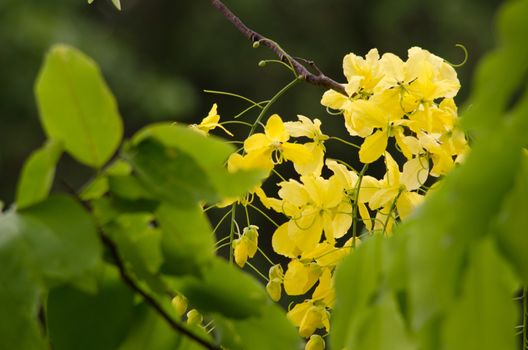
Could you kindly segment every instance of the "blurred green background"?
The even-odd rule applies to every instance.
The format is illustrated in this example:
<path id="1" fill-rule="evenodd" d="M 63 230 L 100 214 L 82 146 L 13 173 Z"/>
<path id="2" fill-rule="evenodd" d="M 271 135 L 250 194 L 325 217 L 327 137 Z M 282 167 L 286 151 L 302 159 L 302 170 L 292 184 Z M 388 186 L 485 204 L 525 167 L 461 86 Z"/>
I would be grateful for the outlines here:
<path id="1" fill-rule="evenodd" d="M 0 198 L 6 203 L 12 203 L 18 175 L 25 158 L 44 141 L 44 136 L 39 124 L 33 93 L 33 84 L 47 47 L 58 42 L 72 44 L 91 56 L 99 63 L 108 82 L 117 97 L 128 135 L 148 123 L 163 120 L 194 122 L 205 116 L 213 102 L 218 102 L 221 115 L 228 117 L 236 114 L 246 106 L 238 100 L 204 93 L 204 89 L 236 92 L 257 100 L 268 99 L 290 79 L 289 73 L 277 65 L 260 68 L 256 65 L 261 59 L 274 58 L 265 48 L 254 49 L 207 1 L 122 0 L 123 12 L 116 11 L 109 0 L 97 0 L 90 6 L 83 0 L 0 0 Z M 458 99 L 460 105 L 467 96 L 475 62 L 493 45 L 492 26 L 494 12 L 501 2 L 497 0 L 447 0 L 441 1 L 403 0 L 225 0 L 226 4 L 255 30 L 275 40 L 292 55 L 314 60 L 324 73 L 342 82 L 341 62 L 344 55 L 350 51 L 363 56 L 373 46 L 382 52 L 391 51 L 405 58 L 408 47 L 418 45 L 452 62 L 461 62 L 464 53 L 454 45 L 460 42 L 467 47 L 470 56 L 467 64 L 458 70 L 463 86 Z M 273 108 L 290 121 L 298 114 L 322 118 L 324 132 L 331 133 L 333 127 L 343 129 L 340 119 L 329 117 L 319 103 L 323 89 L 306 85 L 298 85 Z M 61 163 L 57 181 L 78 187 L 92 174 L 66 158 Z M 336 153 L 344 152 L 337 144 Z"/>

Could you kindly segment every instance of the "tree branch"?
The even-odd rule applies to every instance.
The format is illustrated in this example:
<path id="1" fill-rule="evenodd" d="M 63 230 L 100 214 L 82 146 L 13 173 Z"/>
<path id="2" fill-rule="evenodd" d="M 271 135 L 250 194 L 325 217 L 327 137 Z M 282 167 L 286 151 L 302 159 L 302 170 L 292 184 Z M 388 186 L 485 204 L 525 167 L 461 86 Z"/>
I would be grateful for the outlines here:
<path id="1" fill-rule="evenodd" d="M 206 340 L 198 336 L 181 325 L 172 318 L 155 299 L 140 287 L 128 273 L 119 255 L 118 249 L 114 242 L 103 232 L 99 230 L 100 237 L 105 246 L 107 247 L 115 263 L 119 270 L 122 279 L 128 286 L 142 297 L 150 306 L 154 308 L 159 315 L 176 331 L 189 338 L 202 346 L 206 349 L 213 350 L 222 350 L 222 348 L 213 344 Z"/>
<path id="2" fill-rule="evenodd" d="M 277 55 L 280 60 L 291 66 L 299 78 L 300 78 L 311 84 L 324 87 L 330 89 L 347 96 L 345 89 L 342 85 L 325 75 L 317 69 L 317 75 L 311 72 L 295 58 L 290 55 L 286 52 L 275 42 L 254 31 L 248 27 L 220 0 L 211 0 L 211 4 L 246 37 L 253 42 L 257 42 L 267 47 Z M 316 68 L 315 64 L 310 64 Z"/>

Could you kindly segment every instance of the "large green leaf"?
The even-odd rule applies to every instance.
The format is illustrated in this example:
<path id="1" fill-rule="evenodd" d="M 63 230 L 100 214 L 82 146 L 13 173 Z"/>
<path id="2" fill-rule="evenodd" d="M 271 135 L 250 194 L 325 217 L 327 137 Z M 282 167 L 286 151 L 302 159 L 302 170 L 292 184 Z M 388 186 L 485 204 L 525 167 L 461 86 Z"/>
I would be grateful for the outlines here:
<path id="1" fill-rule="evenodd" d="M 183 209 L 167 204 L 161 204 L 157 211 L 156 215 L 162 231 L 162 249 L 165 260 L 163 271 L 176 274 L 189 273 L 197 273 L 204 264 L 212 260 L 214 253 L 214 237 L 208 220 L 205 214 L 200 207 L 196 205 L 187 209 Z"/>
<path id="2" fill-rule="evenodd" d="M 180 292 L 187 297 L 191 306 L 205 313 L 218 313 L 230 318 L 244 318 L 260 315 L 263 307 L 269 300 L 264 289 L 260 283 L 250 276 L 234 266 L 219 258 L 215 258 L 208 266 L 203 268 L 201 278 L 195 277 L 185 277 L 178 280 L 175 287 Z"/>
<path id="3" fill-rule="evenodd" d="M 149 305 L 142 304 L 134 317 L 134 321 L 125 340 L 120 345 L 118 350 L 173 350 L 177 349 L 182 340 L 180 334 L 170 327 L 166 321 L 153 311 Z"/>
<path id="4" fill-rule="evenodd" d="M 92 60 L 76 49 L 65 45 L 55 45 L 48 53 L 36 83 L 36 95 L 42 124 L 49 138 L 61 141 L 66 151 L 83 164 L 98 168 L 102 166 L 115 152 L 122 138 L 123 128 L 115 99 L 106 84 L 97 66 Z"/>
<path id="5" fill-rule="evenodd" d="M 114 221 L 105 226 L 105 231 L 112 239 L 118 247 L 121 258 L 125 260 L 133 268 L 134 272 L 140 276 L 146 274 L 156 274 L 163 261 L 161 250 L 161 233 L 160 229 L 153 227 L 152 222 L 154 218 L 152 214 L 146 213 L 133 213 L 119 215 Z"/>
<path id="6" fill-rule="evenodd" d="M 360 316 L 369 308 L 373 297 L 378 291 L 380 287 L 380 276 L 382 265 L 382 254 L 383 236 L 374 236 L 362 244 L 341 262 L 337 269 L 335 278 L 336 292 L 336 301 L 334 310 L 332 314 L 332 330 L 330 334 L 331 343 L 333 348 L 341 349 L 345 347 L 353 349 L 358 346 L 359 333 L 361 320 Z"/>
<path id="7" fill-rule="evenodd" d="M 201 166 L 187 153 L 179 149 L 166 147 L 153 139 L 147 139 L 127 150 L 126 155 L 130 161 L 136 174 L 145 187 L 154 195 L 175 205 L 181 207 L 192 207 L 201 201 L 214 201 L 219 199 L 213 186 L 210 181 L 208 176 Z"/>
<path id="8" fill-rule="evenodd" d="M 528 185 L 528 156 L 525 151 L 522 164 L 517 176 L 515 184 L 503 206 L 498 217 L 497 227 L 499 248 L 504 252 L 506 257 L 514 267 L 526 285 L 528 282 Z"/>
<path id="9" fill-rule="evenodd" d="M 120 279 L 119 272 L 115 267 L 108 265 L 101 265 L 98 277 L 98 289 L 96 294 L 89 294 L 67 286 L 60 287 L 50 291 L 47 306 L 47 316 L 50 339 L 55 350 L 69 350 L 73 349 L 82 350 L 112 350 L 116 349 L 126 336 L 132 324 L 134 312 L 134 294 Z"/>
<path id="10" fill-rule="evenodd" d="M 464 276 L 461 297 L 451 306 L 446 318 L 443 335 L 444 343 L 443 349 L 450 350 L 513 350 L 517 348 L 514 335 L 516 322 L 518 318 L 516 307 L 512 296 L 514 292 L 513 275 L 509 267 L 496 250 L 491 238 L 487 238 L 474 246 L 470 255 L 469 264 Z"/>
<path id="11" fill-rule="evenodd" d="M 205 172 L 208 176 L 209 180 L 214 187 L 219 196 L 223 198 L 230 197 L 237 197 L 242 195 L 257 185 L 267 176 L 267 172 L 260 170 L 244 171 L 240 171 L 233 173 L 228 172 L 225 165 L 228 158 L 235 150 L 232 146 L 221 139 L 213 136 L 205 136 L 186 126 L 175 124 L 161 123 L 146 127 L 135 135 L 134 139 L 134 143 L 139 143 L 148 138 L 154 138 L 166 146 L 178 149 L 184 152 L 195 160 Z"/>
<path id="12" fill-rule="evenodd" d="M 32 262 L 31 253 L 19 232 L 19 228 L 11 215 L 2 215 L 0 219 L 0 337 L 0 349 L 34 350 L 45 349 L 43 338 L 37 320 L 39 309 L 40 288 L 38 272 L 34 270 L 34 266 Z"/>
<path id="13" fill-rule="evenodd" d="M 62 148 L 58 141 L 50 140 L 41 148 L 33 153 L 24 165 L 17 189 L 16 198 L 17 209 L 22 209 L 45 199 L 48 195 L 54 180 L 55 170 L 56 165 L 62 152 Z"/>
<path id="14" fill-rule="evenodd" d="M 301 349 L 301 340 L 296 329 L 287 319 L 284 311 L 277 305 L 271 302 L 263 308 L 260 315 L 238 320 L 232 320 L 218 316 L 214 318 L 217 332 L 218 332 L 223 346 L 231 350 L 243 350 L 248 349 L 257 350 L 280 349 Z"/>
<path id="15" fill-rule="evenodd" d="M 412 350 L 417 348 L 407 332 L 406 326 L 403 318 L 400 313 L 394 297 L 390 294 L 386 294 L 367 311 L 361 315 L 358 337 L 358 349 L 381 350 Z"/>
<path id="16" fill-rule="evenodd" d="M 47 200 L 13 215 L 13 223 L 18 226 L 19 231 L 31 252 L 32 257 L 45 278 L 49 281 L 67 281 L 82 275 L 96 266 L 100 258 L 102 250 L 92 219 L 76 201 L 69 197 L 56 195 L 48 198 Z"/>

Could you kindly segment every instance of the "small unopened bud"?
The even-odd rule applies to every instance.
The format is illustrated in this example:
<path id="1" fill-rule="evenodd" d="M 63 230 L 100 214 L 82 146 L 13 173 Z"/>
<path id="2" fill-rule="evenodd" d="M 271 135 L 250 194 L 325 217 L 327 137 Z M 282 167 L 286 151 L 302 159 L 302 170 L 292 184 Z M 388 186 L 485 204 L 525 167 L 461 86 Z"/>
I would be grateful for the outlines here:
<path id="1" fill-rule="evenodd" d="M 262 62 L 261 60 L 258 64 L 259 67 L 263 67 L 266 66 L 267 62 L 262 60 Z"/>
<path id="2" fill-rule="evenodd" d="M 325 342 L 323 338 L 319 335 L 312 335 L 307 343 L 305 347 L 305 350 L 324 350 L 325 348 Z"/>
<path id="3" fill-rule="evenodd" d="M 172 299 L 171 303 L 179 316 L 183 316 L 183 315 L 186 311 L 188 306 L 188 302 L 186 297 L 180 294 L 178 294 Z"/>
<path id="4" fill-rule="evenodd" d="M 192 325 L 199 325 L 201 324 L 203 320 L 203 316 L 195 309 L 191 309 L 187 314 L 187 324 Z"/>
<path id="5" fill-rule="evenodd" d="M 253 46 L 252 44 L 253 48 L 257 49 L 255 48 L 258 48 L 260 45 L 260 41 L 257 41 L 253 42 Z"/>

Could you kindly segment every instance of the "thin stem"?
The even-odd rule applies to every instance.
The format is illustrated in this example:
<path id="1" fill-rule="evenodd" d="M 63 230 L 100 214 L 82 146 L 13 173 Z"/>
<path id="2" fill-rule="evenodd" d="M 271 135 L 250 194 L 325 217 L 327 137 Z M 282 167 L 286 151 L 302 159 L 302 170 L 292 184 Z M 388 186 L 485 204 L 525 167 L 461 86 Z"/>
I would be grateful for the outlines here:
<path id="1" fill-rule="evenodd" d="M 248 27 L 220 0 L 211 0 L 211 4 L 215 8 L 247 38 L 254 43 L 257 42 L 267 47 L 277 55 L 281 61 L 291 66 L 299 78 L 311 84 L 324 87 L 330 89 L 347 96 L 344 86 L 333 80 L 325 75 L 316 68 L 317 74 L 312 73 L 302 64 L 296 59 L 287 53 L 275 42 L 254 31 Z"/>
<path id="2" fill-rule="evenodd" d="M 248 262 L 245 263 L 250 267 L 260 276 L 265 280 L 268 281 L 270 280 L 255 267 L 250 263 Z"/>
<path id="3" fill-rule="evenodd" d="M 336 140 L 353 147 L 357 149 L 360 149 L 361 147 L 355 144 L 338 137 L 332 136 L 328 138 L 331 140 Z"/>
<path id="4" fill-rule="evenodd" d="M 396 208 L 396 205 L 399 198 L 402 192 L 402 190 L 400 190 L 394 199 L 388 212 L 387 217 L 384 223 L 382 234 L 385 235 L 388 224 L 389 220 L 390 221 L 392 214 Z"/>
<path id="5" fill-rule="evenodd" d="M 215 248 L 215 251 L 218 251 L 223 248 L 232 244 L 229 242 L 225 242 L 227 243 L 222 244 Z"/>
<path id="6" fill-rule="evenodd" d="M 251 225 L 248 211 L 247 206 L 246 204 L 244 207 L 245 213 L 247 224 L 248 228 Z"/>
<path id="7" fill-rule="evenodd" d="M 231 215 L 231 221 L 229 239 L 230 248 L 229 253 L 229 262 L 233 264 L 233 251 L 232 244 L 234 240 L 235 223 L 236 215 L 236 204 L 232 204 Z"/>
<path id="8" fill-rule="evenodd" d="M 247 122 L 236 120 L 228 120 L 230 121 L 225 121 L 220 123 L 220 125 L 235 124 L 241 124 L 247 126 L 252 127 L 252 124 Z"/>
<path id="9" fill-rule="evenodd" d="M 213 234 L 216 233 L 217 230 L 221 224 L 227 217 L 230 213 L 231 213 L 232 209 L 230 210 L 225 214 L 224 215 L 217 224 L 213 230 Z"/>
<path id="10" fill-rule="evenodd" d="M 226 92 L 222 91 L 210 90 L 202 90 L 206 93 L 216 94 L 230 96 L 238 98 L 250 103 L 254 106 L 261 108 L 260 103 L 258 103 L 244 96 L 234 93 Z"/>
<path id="11" fill-rule="evenodd" d="M 262 249 L 259 248 L 261 247 L 257 247 L 257 249 L 264 257 L 271 265 L 276 265 L 265 253 Z"/>
<path id="12" fill-rule="evenodd" d="M 359 205 L 358 200 L 359 202 L 359 193 L 361 188 L 361 184 L 364 176 L 368 168 L 368 164 L 365 164 L 362 169 L 358 176 L 358 180 L 357 180 L 354 199 L 353 220 L 353 235 L 352 248 L 356 248 L 355 247 L 357 236 L 357 220 Z"/>
<path id="13" fill-rule="evenodd" d="M 262 110 L 255 121 L 248 135 L 248 137 L 252 135 L 254 133 L 257 126 L 261 121 L 261 120 L 267 112 L 272 105 L 286 92 L 300 81 L 297 77 L 284 87 L 274 96 L 270 100 Z"/>
<path id="14" fill-rule="evenodd" d="M 267 219 L 273 224 L 277 227 L 281 226 L 279 225 L 264 212 L 261 209 L 250 203 L 248 205 L 252 208 L 257 211 Z"/>
<path id="15" fill-rule="evenodd" d="M 269 100 L 266 100 L 250 106 L 245 109 L 241 112 L 234 116 L 233 119 L 236 119 L 242 116 L 248 112 L 249 111 L 256 107 L 258 107 L 261 109 L 264 107 L 260 106 L 269 102 Z"/>

